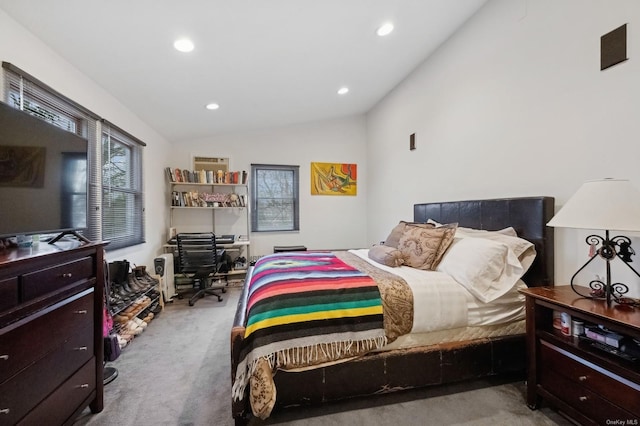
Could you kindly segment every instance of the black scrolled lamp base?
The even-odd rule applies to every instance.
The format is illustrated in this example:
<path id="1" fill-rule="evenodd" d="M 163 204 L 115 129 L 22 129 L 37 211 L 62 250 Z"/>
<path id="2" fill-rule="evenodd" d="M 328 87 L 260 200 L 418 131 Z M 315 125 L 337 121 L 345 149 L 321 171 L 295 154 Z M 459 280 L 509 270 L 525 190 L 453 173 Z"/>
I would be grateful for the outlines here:
<path id="1" fill-rule="evenodd" d="M 635 305 L 638 303 L 632 299 L 622 297 L 629 291 L 629 287 L 625 283 L 611 283 L 611 273 L 610 262 L 616 258 L 618 258 L 640 278 L 640 274 L 628 263 L 632 262 L 631 256 L 635 255 L 635 251 L 631 248 L 631 242 L 629 238 L 625 236 L 616 236 L 609 239 L 609 231 L 605 230 L 605 238 L 598 235 L 591 235 L 586 238 L 587 244 L 593 248 L 600 246 L 592 255 L 590 259 L 572 276 L 571 283 L 571 287 L 575 293 L 585 298 L 596 299 L 605 299 L 609 306 L 613 298 L 615 302 L 627 305 Z M 590 295 L 585 295 L 579 292 L 574 285 L 574 280 L 579 273 L 598 256 L 606 261 L 606 283 L 598 279 L 588 282 L 591 289 Z"/>

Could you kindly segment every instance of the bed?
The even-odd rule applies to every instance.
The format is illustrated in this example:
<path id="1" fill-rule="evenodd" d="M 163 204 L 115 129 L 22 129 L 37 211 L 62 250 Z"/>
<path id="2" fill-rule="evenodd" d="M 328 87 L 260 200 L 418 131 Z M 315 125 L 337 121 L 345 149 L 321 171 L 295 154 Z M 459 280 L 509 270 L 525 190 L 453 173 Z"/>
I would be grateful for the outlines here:
<path id="1" fill-rule="evenodd" d="M 526 364 L 525 343 L 524 304 L 517 291 L 518 287 L 552 285 L 554 269 L 554 243 L 553 228 L 545 226 L 554 214 L 554 199 L 550 197 L 521 197 L 496 199 L 414 204 L 413 226 L 430 222 L 437 228 L 441 224 L 455 228 L 455 238 L 447 247 L 438 266 L 447 272 L 427 272 L 446 280 L 465 280 L 454 270 L 446 270 L 444 265 L 457 265 L 446 258 L 453 258 L 453 247 L 462 247 L 461 240 L 476 244 L 495 238 L 502 243 L 504 231 L 515 232 L 513 240 L 523 241 L 536 251 L 514 288 L 480 304 L 470 288 L 465 290 L 467 318 L 487 318 L 485 304 L 502 317 L 501 321 L 483 320 L 473 324 L 456 323 L 446 303 L 440 302 L 442 325 L 432 330 L 416 326 L 425 295 L 414 294 L 416 308 L 412 314 L 402 313 L 402 303 L 389 310 L 389 288 L 396 288 L 396 283 L 381 285 L 377 275 L 390 277 L 377 269 L 392 270 L 394 277 L 400 269 L 409 271 L 409 276 L 399 279 L 405 282 L 413 279 L 414 268 L 376 268 L 376 262 L 366 258 L 370 249 L 345 252 L 275 254 L 291 257 L 267 259 L 249 270 L 238 305 L 231 333 L 232 416 L 237 424 L 245 424 L 252 413 L 265 417 L 274 409 L 294 405 L 313 404 L 353 397 L 372 395 L 503 374 L 524 373 Z M 331 350 L 342 353 L 342 358 L 324 353 L 318 358 L 316 349 L 314 362 L 296 352 L 285 352 L 284 361 L 260 360 L 263 378 L 249 383 L 243 372 L 256 375 L 247 365 L 250 342 L 247 331 L 255 326 L 254 316 L 248 319 L 248 307 L 255 296 L 255 289 L 250 292 L 248 282 L 272 279 L 267 264 L 296 263 L 306 262 L 316 261 L 338 264 L 356 279 L 367 284 L 356 284 L 362 294 L 372 294 L 367 276 L 376 282 L 382 302 L 372 297 L 359 295 L 357 302 L 363 317 L 354 321 L 362 338 L 355 344 Z M 271 406 L 261 412 L 249 390 L 257 395 L 264 392 L 264 381 L 268 382 L 267 392 L 273 391 Z M 389 332 L 388 317 L 411 317 L 412 327 L 397 330 L 403 320 L 399 320 L 393 334 Z M 495 306 L 509 304 L 508 310 L 498 311 Z M 384 340 L 380 336 L 380 325 L 383 321 Z M 384 305 L 385 315 L 381 314 L 380 304 Z"/>

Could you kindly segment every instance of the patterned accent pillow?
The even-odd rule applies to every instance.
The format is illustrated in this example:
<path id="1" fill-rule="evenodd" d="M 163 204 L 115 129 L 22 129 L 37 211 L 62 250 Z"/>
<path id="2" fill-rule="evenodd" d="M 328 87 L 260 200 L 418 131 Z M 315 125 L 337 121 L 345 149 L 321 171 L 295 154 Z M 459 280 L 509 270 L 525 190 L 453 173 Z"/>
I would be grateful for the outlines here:
<path id="1" fill-rule="evenodd" d="M 396 267 L 400 266 L 404 264 L 404 259 L 401 252 L 397 249 L 393 247 L 389 247 L 385 245 L 377 245 L 370 248 L 368 252 L 368 257 L 378 263 L 391 267 Z"/>
<path id="2" fill-rule="evenodd" d="M 402 254 L 405 265 L 424 270 L 435 270 L 446 250 L 453 240 L 457 226 L 457 224 L 449 224 L 444 226 L 436 228 L 429 228 L 421 226 L 407 225 L 401 238 L 398 245 L 398 249 Z"/>
<path id="3" fill-rule="evenodd" d="M 408 225 L 427 228 L 433 228 L 436 226 L 432 224 L 412 222 L 400 221 L 392 230 L 389 235 L 384 242 L 383 245 L 389 247 L 398 248 L 399 243 L 400 239 L 404 233 L 405 229 Z"/>
<path id="4" fill-rule="evenodd" d="M 442 225 L 438 228 L 443 230 L 443 238 L 439 247 L 437 251 L 436 256 L 432 265 L 431 268 L 433 271 L 437 267 L 445 253 L 452 243 L 456 234 L 458 226 L 458 223 L 451 223 L 449 224 Z"/>

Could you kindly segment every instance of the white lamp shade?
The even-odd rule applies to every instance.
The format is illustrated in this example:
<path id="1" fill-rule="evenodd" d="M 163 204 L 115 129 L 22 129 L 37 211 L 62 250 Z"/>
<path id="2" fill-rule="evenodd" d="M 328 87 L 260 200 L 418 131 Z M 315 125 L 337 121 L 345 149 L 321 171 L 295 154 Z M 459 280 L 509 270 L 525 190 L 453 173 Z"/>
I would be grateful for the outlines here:
<path id="1" fill-rule="evenodd" d="M 627 231 L 640 231 L 640 191 L 633 186 L 630 181 L 621 179 L 605 179 L 585 182 L 549 222 L 547 226 L 589 229 Z"/>

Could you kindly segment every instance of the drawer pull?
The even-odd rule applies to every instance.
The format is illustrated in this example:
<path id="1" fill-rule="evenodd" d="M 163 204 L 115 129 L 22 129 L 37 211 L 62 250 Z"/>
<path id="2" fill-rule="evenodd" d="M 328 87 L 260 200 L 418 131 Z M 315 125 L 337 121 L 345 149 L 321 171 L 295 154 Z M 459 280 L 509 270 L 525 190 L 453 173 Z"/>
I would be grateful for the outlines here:
<path id="1" fill-rule="evenodd" d="M 6 409 L 0 409 L 0 414 L 8 414 L 10 413 L 10 409 L 8 408 L 4 408 Z"/>
<path id="2" fill-rule="evenodd" d="M 583 381 L 587 380 L 587 376 L 579 376 L 579 381 Z"/>
<path id="3" fill-rule="evenodd" d="M 580 396 L 579 399 L 579 401 L 583 402 L 587 401 L 588 398 L 585 396 Z"/>
<path id="4" fill-rule="evenodd" d="M 9 355 L 0 355 L 0 360 L 5 360 L 5 361 L 9 359 Z"/>
<path id="5" fill-rule="evenodd" d="M 80 314 L 87 314 L 87 310 L 78 310 L 73 313 Z"/>
<path id="6" fill-rule="evenodd" d="M 86 383 L 78 386 L 76 387 L 78 388 L 82 388 L 82 389 L 90 387 L 88 386 L 90 385 Z"/>
<path id="7" fill-rule="evenodd" d="M 85 351 L 89 348 L 86 346 L 83 346 L 75 348 L 75 350 L 80 351 Z"/>
<path id="8" fill-rule="evenodd" d="M 71 273 L 63 273 L 62 276 L 64 278 L 70 278 L 74 275 Z"/>

